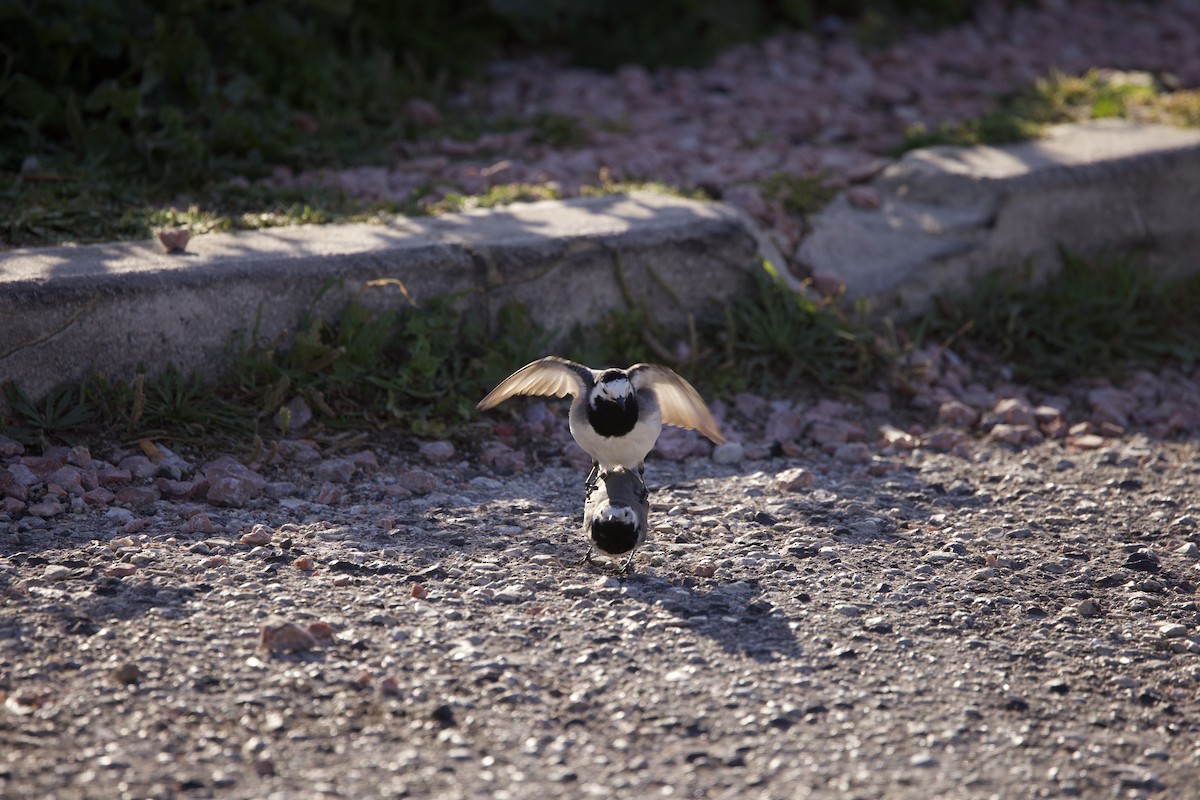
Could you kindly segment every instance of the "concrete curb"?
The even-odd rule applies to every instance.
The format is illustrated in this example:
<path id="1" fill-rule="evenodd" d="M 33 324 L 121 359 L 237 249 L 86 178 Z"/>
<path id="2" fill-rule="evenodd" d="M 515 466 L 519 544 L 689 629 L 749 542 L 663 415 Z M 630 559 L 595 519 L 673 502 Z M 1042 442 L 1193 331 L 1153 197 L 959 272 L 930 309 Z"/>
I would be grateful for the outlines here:
<path id="1" fill-rule="evenodd" d="M 800 246 L 797 258 L 815 272 L 832 272 L 844 279 L 849 297 L 870 297 L 876 313 L 910 317 L 928 309 L 936 295 L 963 291 L 982 275 L 998 268 L 1031 265 L 1037 278 L 1061 266 L 1060 248 L 1086 257 L 1140 251 L 1148 267 L 1167 275 L 1200 269 L 1200 131 L 1110 120 L 1052 128 L 1043 139 L 999 147 L 936 147 L 908 153 L 871 182 L 881 204 L 875 209 L 855 207 L 845 193 L 812 219 L 813 230 Z"/>
<path id="2" fill-rule="evenodd" d="M 266 339 L 293 329 L 307 311 L 331 319 L 356 295 L 374 307 L 402 308 L 438 295 L 463 293 L 461 303 L 494 318 L 505 304 L 524 303 L 531 318 L 562 335 L 614 308 L 649 307 L 669 326 L 728 300 L 746 286 L 764 258 L 780 268 L 784 259 L 747 217 L 731 207 L 653 193 L 527 204 L 432 218 L 400 219 L 386 225 L 313 226 L 196 237 L 185 255 L 168 255 L 146 242 L 0 252 L 0 380 L 16 380 L 32 398 L 95 372 L 128 379 L 140 365 L 153 373 L 170 364 L 208 376 L 217 371 L 231 337 L 254 328 Z M 879 209 L 856 208 L 845 193 L 818 215 L 797 256 L 815 271 L 837 272 L 846 282 L 850 298 L 869 297 L 876 312 L 902 318 L 927 310 L 935 296 L 960 291 L 988 270 L 1029 263 L 1039 275 L 1058 267 L 1061 247 L 1083 255 L 1141 248 L 1150 268 L 1176 273 L 1200 269 L 1200 132 L 1111 121 L 1056 128 L 1044 139 L 1004 147 L 934 148 L 910 153 L 873 180 Z"/>
<path id="3" fill-rule="evenodd" d="M 465 293 L 461 302 L 493 318 L 507 302 L 524 303 L 531 317 L 563 336 L 576 324 L 597 319 L 606 310 L 646 303 L 669 325 L 740 290 L 758 266 L 757 245 L 738 214 L 725 206 L 652 193 L 517 205 L 433 218 L 401 219 L 382 227 L 368 224 L 284 228 L 196 237 L 185 255 L 168 255 L 146 242 L 9 251 L 0 258 L 0 377 L 18 382 L 31 397 L 40 397 L 60 383 L 79 380 L 94 372 L 127 378 L 142 364 L 153 374 L 170 363 L 211 376 L 231 338 L 254 327 L 266 338 L 293 329 L 308 309 L 329 318 L 357 294 L 374 306 L 406 307 L 400 283 L 416 303 L 441 294 Z M 314 299 L 332 282 L 336 285 L 314 306 Z"/>

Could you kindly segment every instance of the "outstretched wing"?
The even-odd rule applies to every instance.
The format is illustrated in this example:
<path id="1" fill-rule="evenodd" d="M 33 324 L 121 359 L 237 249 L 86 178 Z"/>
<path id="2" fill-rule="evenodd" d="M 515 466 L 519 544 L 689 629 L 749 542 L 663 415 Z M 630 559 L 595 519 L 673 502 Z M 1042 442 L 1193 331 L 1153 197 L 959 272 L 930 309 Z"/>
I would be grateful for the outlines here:
<path id="1" fill-rule="evenodd" d="M 696 430 L 715 443 L 723 443 L 724 437 L 711 413 L 697 391 L 683 378 L 669 368 L 651 364 L 638 364 L 629 368 L 628 373 L 635 390 L 651 389 L 657 397 L 662 419 L 665 424 Z"/>
<path id="2" fill-rule="evenodd" d="M 522 367 L 504 380 L 476 405 L 481 410 L 490 409 L 506 399 L 518 395 L 530 395 L 564 397 L 568 395 L 582 395 L 588 391 L 594 382 L 592 371 L 583 365 L 556 356 L 549 356 Z"/>

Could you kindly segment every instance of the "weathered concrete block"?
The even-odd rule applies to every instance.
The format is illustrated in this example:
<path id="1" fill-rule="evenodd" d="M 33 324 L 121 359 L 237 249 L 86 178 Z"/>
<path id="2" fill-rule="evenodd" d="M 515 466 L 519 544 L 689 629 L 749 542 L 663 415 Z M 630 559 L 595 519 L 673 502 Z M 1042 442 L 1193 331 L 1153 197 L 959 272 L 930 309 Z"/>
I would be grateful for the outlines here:
<path id="1" fill-rule="evenodd" d="M 1043 139 L 997 147 L 938 147 L 910 152 L 874 179 L 883 201 L 879 210 L 855 209 L 843 195 L 812 219 L 813 230 L 798 250 L 798 258 L 813 270 L 837 273 L 845 280 L 850 297 L 870 297 L 876 313 L 903 317 L 927 311 L 934 296 L 962 291 L 987 271 L 1030 264 L 1036 277 L 1061 267 L 1061 249 L 1083 255 L 1113 255 L 1134 250 L 1142 252 L 1148 267 L 1169 274 L 1200 267 L 1200 131 L 1112 121 L 1053 127 Z"/>
<path id="2" fill-rule="evenodd" d="M 140 364 L 153 372 L 171 364 L 212 375 L 232 338 L 255 328 L 266 338 L 293 329 L 310 307 L 320 316 L 332 317 L 355 295 L 374 307 L 407 308 L 401 283 L 415 301 L 451 293 L 465 293 L 462 302 L 494 317 L 507 302 L 525 303 L 532 318 L 563 334 L 609 309 L 645 301 L 661 309 L 666 322 L 680 322 L 687 313 L 737 293 L 759 264 L 753 237 L 729 208 L 652 193 L 530 204 L 433 218 L 402 219 L 383 226 L 361 224 L 286 228 L 193 238 L 186 254 L 170 255 L 145 242 L 0 252 L 0 379 L 17 381 L 30 395 L 38 398 L 60 383 L 80 379 L 93 372 L 129 378 Z"/>

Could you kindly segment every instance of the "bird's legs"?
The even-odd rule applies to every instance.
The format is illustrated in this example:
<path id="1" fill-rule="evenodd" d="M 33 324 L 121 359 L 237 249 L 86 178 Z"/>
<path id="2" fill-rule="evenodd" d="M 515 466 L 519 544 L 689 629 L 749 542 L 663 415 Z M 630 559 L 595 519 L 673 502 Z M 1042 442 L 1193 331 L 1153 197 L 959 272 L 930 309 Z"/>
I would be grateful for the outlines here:
<path id="1" fill-rule="evenodd" d="M 640 462 L 638 467 L 639 477 L 641 480 L 641 488 L 638 493 L 638 498 L 640 502 L 647 502 L 650 492 L 644 481 L 644 462 Z"/>

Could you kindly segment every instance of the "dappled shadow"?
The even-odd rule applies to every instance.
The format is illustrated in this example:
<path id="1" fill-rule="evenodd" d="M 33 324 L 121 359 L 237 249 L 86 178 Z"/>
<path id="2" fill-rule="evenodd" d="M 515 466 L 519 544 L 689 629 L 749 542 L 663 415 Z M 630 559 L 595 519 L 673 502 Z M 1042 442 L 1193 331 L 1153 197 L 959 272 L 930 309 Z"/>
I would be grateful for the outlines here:
<path id="1" fill-rule="evenodd" d="M 747 580 L 703 586 L 692 580 L 660 575 L 648 572 L 636 572 L 621 579 L 626 591 L 623 598 L 668 612 L 677 618 L 681 627 L 712 640 L 727 652 L 746 656 L 761 662 L 800 657 L 802 650 L 785 616 L 763 597 L 763 588 L 758 580 Z"/>
<path id="2" fill-rule="evenodd" d="M 192 239 L 183 253 L 167 253 L 155 243 L 144 241 L 16 249 L 0 252 L 0 281 L 24 284 L 41 292 L 54 292 L 58 280 L 90 282 L 155 273 L 186 285 L 202 276 L 242 275 L 248 270 L 306 270 L 308 258 L 325 263 L 332 275 L 342 271 L 336 261 L 361 257 L 366 272 L 406 266 L 391 258 L 403 251 L 439 247 L 446 251 L 481 246 L 492 248 L 553 238 L 592 237 L 624 234 L 635 224 L 668 225 L 721 218 L 721 213 L 701 211 L 706 205 L 681 201 L 657 202 L 654 195 L 638 194 L 523 203 L 428 217 L 399 217 L 385 224 L 357 223 L 291 226 L 227 233 L 205 234 Z"/>

